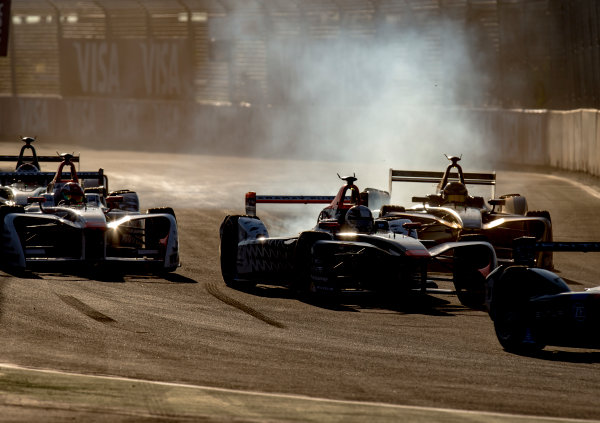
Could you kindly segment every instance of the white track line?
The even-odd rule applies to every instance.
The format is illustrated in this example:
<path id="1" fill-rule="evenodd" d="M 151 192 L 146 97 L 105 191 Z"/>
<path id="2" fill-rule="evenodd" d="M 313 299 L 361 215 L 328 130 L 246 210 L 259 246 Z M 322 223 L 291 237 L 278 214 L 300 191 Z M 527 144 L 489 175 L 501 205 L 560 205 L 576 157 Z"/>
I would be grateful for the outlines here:
<path id="1" fill-rule="evenodd" d="M 564 182 L 566 182 L 574 186 L 579 188 L 587 193 L 592 196 L 596 198 L 600 199 L 600 192 L 589 186 L 577 181 L 567 178 L 559 176 L 553 175 L 544 175 L 547 177 L 553 179 L 560 180 Z"/>
<path id="2" fill-rule="evenodd" d="M 600 422 L 600 420 L 595 420 L 551 417 L 503 413 L 431 407 L 405 405 L 363 401 L 341 400 L 307 396 L 294 394 L 272 393 L 256 391 L 237 390 L 233 389 L 178 383 L 148 380 L 116 376 L 100 375 L 93 375 L 48 369 L 35 368 L 6 363 L 0 363 L 0 368 L 28 371 L 51 374 L 63 375 L 117 381 L 143 383 L 162 386 L 193 389 L 210 392 L 218 392 L 235 394 L 240 395 L 259 396 L 263 397 L 306 401 L 347 405 L 369 406 L 402 410 L 407 410 L 441 412 L 458 415 L 462 415 L 485 416 L 503 418 L 524 419 L 531 421 L 548 422 L 570 422 L 579 423 Z"/>

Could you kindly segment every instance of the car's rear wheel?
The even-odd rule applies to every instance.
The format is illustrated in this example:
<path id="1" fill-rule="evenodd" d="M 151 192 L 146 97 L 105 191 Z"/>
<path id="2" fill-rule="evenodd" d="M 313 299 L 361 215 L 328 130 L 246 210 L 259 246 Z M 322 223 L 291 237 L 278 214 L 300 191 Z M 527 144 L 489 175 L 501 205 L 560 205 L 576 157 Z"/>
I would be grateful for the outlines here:
<path id="1" fill-rule="evenodd" d="M 240 216 L 234 215 L 228 215 L 223 221 L 220 228 L 220 249 L 219 247 L 221 271 L 223 279 L 226 285 L 236 289 L 252 287 L 254 284 L 248 281 L 241 282 L 238 278 L 237 265 L 238 243 L 239 242 L 238 235 L 239 231 L 238 226 L 238 221 Z"/>
<path id="2" fill-rule="evenodd" d="M 542 251 L 537 254 L 536 259 L 536 266 L 544 269 L 551 270 L 554 268 L 553 263 L 553 251 Z M 551 223 L 551 219 L 549 211 L 545 210 L 537 210 L 533 211 L 528 211 L 526 215 L 528 217 L 542 217 L 546 219 Z M 546 242 L 552 242 L 553 240 L 552 230 L 551 225 L 545 236 L 541 241 Z"/>
<path id="3" fill-rule="evenodd" d="M 453 271 L 453 279 L 457 297 L 462 305 L 475 309 L 483 309 L 485 302 L 485 277 L 480 270 L 490 266 L 492 261 L 491 252 L 484 247 L 477 245 L 460 248 L 455 251 Z M 461 240 L 484 240 L 480 235 L 464 235 Z"/>
<path id="4" fill-rule="evenodd" d="M 325 232 L 317 231 L 305 231 L 300 234 L 296 244 L 294 258 L 294 266 L 295 274 L 291 286 L 292 289 L 301 295 L 309 294 L 313 295 L 319 292 L 312 276 L 315 264 L 315 261 L 312 254 L 312 248 L 315 243 L 320 240 L 331 240 L 331 235 Z"/>

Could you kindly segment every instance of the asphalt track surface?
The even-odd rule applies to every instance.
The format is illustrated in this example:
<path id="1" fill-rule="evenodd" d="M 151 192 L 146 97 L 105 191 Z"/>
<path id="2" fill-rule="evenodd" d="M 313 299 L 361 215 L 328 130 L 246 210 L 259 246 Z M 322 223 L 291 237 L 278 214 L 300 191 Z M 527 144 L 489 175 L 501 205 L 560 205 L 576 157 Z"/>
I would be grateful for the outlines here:
<path id="1" fill-rule="evenodd" d="M 134 188 L 140 193 L 143 208 L 170 204 L 177 211 L 183 267 L 165 277 L 129 274 L 103 268 L 85 269 L 74 274 L 66 269 L 40 269 L 21 276 L 0 272 L 0 376 L 0 421 L 84 421 L 401 421 L 551 421 L 600 419 L 600 351 L 548 347 L 535 357 L 509 354 L 498 345 L 488 314 L 462 307 L 453 296 L 439 294 L 390 303 L 365 295 L 346 295 L 334 303 L 296 297 L 285 288 L 262 286 L 244 292 L 224 286 L 218 263 L 218 227 L 226 214 L 243 212 L 243 192 L 253 189 L 268 194 L 333 194 L 339 185 L 335 172 L 357 172 L 359 186 L 387 187 L 387 170 L 372 164 L 309 163 L 198 156 L 146 154 L 136 155 L 86 150 L 82 152 L 82 171 L 104 167 L 114 188 Z M 517 192 L 527 196 L 530 208 L 551 211 L 555 240 L 600 241 L 600 189 L 580 185 L 576 180 L 546 173 L 499 171 L 498 194 Z M 576 291 L 596 285 L 600 253 L 556 253 L 556 268 Z M 308 220 L 295 207 L 293 216 L 289 210 L 258 211 L 273 232 L 282 232 L 317 219 L 312 208 Z M 0 144 L 1 154 L 14 154 L 14 145 Z M 429 193 L 432 187 L 424 185 L 421 194 Z M 395 188 L 394 195 L 406 194 Z"/>

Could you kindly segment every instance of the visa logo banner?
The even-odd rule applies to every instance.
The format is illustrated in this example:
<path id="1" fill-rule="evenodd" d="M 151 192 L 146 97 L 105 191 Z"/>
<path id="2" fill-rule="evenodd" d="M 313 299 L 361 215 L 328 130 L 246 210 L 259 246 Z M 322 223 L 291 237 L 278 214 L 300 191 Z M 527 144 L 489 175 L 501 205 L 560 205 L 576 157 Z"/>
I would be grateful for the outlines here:
<path id="1" fill-rule="evenodd" d="M 139 40 L 121 39 L 109 40 L 63 39 L 61 43 L 61 90 L 63 95 L 74 97 L 110 97 L 182 100 L 189 98 L 193 91 L 193 64 L 189 41 L 185 39 L 165 40 Z"/>

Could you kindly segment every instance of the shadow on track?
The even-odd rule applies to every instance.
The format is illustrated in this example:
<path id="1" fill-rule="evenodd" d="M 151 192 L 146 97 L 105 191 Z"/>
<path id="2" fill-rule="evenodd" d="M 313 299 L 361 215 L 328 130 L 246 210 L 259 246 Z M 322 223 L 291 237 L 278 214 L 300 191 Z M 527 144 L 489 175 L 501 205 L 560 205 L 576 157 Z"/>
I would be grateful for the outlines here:
<path id="1" fill-rule="evenodd" d="M 517 354 L 521 356 L 555 362 L 574 363 L 589 364 L 600 363 L 600 351 L 591 351 L 587 349 L 579 351 L 575 350 L 558 350 L 545 350 L 529 353 Z"/>
<path id="2" fill-rule="evenodd" d="M 44 279 L 44 276 L 57 278 L 62 277 L 74 277 L 94 281 L 110 283 L 124 283 L 128 281 L 128 278 L 138 278 L 158 281 L 163 279 L 167 283 L 173 283 L 192 284 L 199 283 L 195 280 L 174 272 L 163 272 L 145 264 L 126 264 L 114 263 L 109 265 L 73 263 L 45 263 L 37 265 L 32 265 L 28 270 L 0 269 L 11 276 L 24 279 Z"/>
<path id="3" fill-rule="evenodd" d="M 450 316 L 468 311 L 475 311 L 458 304 L 454 304 L 448 300 L 431 295 L 417 292 L 405 294 L 394 298 L 381 294 L 363 291 L 352 291 L 344 292 L 334 295 L 299 293 L 289 288 L 280 286 L 258 285 L 251 287 L 244 287 L 234 288 L 238 291 L 259 297 L 268 298 L 294 299 L 312 306 L 334 311 L 355 312 L 365 311 L 374 312 L 378 310 L 385 312 L 392 311 L 401 314 L 419 314 L 437 316 Z"/>

